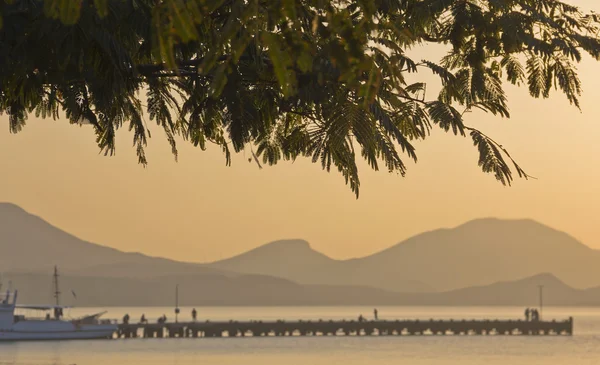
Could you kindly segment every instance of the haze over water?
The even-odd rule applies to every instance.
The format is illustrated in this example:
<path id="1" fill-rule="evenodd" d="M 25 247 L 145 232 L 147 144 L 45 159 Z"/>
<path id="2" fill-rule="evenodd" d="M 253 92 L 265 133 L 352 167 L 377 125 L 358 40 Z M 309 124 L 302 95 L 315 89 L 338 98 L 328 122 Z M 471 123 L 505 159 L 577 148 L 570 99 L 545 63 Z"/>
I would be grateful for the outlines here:
<path id="1" fill-rule="evenodd" d="M 329 337 L 185 339 L 145 339 L 84 341 L 0 343 L 0 365 L 102 365 L 106 364 L 125 365 L 178 365 L 207 364 L 264 365 L 301 364 L 320 365 L 389 364 L 444 365 L 507 364 L 516 365 L 557 364 L 583 365 L 600 364 L 600 308 L 544 308 L 544 318 L 562 320 L 572 315 L 575 319 L 575 335 L 571 337 L 536 336 L 467 336 L 341 337 Z M 360 314 L 371 317 L 372 308 L 362 307 L 203 307 L 198 309 L 200 319 L 220 320 L 229 319 L 243 320 L 308 319 L 353 319 Z M 489 318 L 493 319 L 522 318 L 523 309 L 514 307 L 379 307 L 381 319 L 419 318 L 423 320 L 449 318 L 460 319 Z M 173 308 L 110 308 L 106 318 L 116 318 L 129 313 L 135 322 L 143 312 L 151 321 L 163 314 L 173 321 Z M 95 312 L 96 308 L 72 310 L 71 316 Z M 188 320 L 190 308 L 182 308 L 181 320 Z"/>

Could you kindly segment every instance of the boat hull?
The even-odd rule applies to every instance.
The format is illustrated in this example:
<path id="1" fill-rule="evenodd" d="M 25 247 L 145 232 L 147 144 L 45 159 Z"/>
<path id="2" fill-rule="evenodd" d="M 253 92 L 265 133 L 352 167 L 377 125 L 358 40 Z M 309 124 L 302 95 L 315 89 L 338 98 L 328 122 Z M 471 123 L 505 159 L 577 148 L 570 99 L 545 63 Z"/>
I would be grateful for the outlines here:
<path id="1" fill-rule="evenodd" d="M 53 331 L 35 330 L 31 331 L 17 330 L 0 330 L 0 341 L 23 341 L 32 340 L 36 341 L 41 340 L 75 340 L 104 339 L 111 338 L 118 328 L 113 325 L 94 325 L 92 326 L 83 326 L 80 328 L 75 330 Z"/>

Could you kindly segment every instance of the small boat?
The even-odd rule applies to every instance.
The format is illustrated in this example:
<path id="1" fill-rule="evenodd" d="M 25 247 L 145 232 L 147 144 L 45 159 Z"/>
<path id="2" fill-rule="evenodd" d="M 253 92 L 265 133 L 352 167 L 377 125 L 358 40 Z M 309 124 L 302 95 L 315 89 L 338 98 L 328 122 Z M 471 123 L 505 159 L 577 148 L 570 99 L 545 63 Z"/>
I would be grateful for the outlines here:
<path id="1" fill-rule="evenodd" d="M 0 299 L 0 341 L 43 340 L 63 340 L 111 338 L 118 328 L 117 324 L 113 324 L 110 320 L 101 320 L 100 318 L 105 312 L 94 314 L 71 320 L 63 319 L 63 310 L 71 307 L 59 305 L 58 275 L 55 267 L 55 291 L 56 305 L 17 305 L 18 292 L 15 290 L 12 294 L 9 289 L 4 297 Z M 39 318 L 31 318 L 15 313 L 19 309 L 39 311 L 47 314 Z"/>

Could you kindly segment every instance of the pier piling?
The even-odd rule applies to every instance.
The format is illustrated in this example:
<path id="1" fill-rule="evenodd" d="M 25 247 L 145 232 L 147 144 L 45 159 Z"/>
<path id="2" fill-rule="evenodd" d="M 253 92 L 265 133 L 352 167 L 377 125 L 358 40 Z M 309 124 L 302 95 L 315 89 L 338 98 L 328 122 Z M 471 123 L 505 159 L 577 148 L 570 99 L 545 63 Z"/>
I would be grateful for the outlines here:
<path id="1" fill-rule="evenodd" d="M 179 338 L 220 337 L 252 337 L 333 336 L 421 336 L 425 335 L 440 336 L 456 335 L 461 336 L 477 335 L 482 336 L 520 335 L 543 336 L 569 336 L 573 334 L 573 317 L 563 321 L 481 320 L 431 320 L 427 321 L 411 320 L 379 321 L 290 321 L 282 321 L 266 322 L 260 321 L 240 322 L 236 321 L 220 322 L 193 322 L 138 324 L 120 324 L 115 337 L 126 339 L 137 338 L 140 331 L 143 338 Z"/>

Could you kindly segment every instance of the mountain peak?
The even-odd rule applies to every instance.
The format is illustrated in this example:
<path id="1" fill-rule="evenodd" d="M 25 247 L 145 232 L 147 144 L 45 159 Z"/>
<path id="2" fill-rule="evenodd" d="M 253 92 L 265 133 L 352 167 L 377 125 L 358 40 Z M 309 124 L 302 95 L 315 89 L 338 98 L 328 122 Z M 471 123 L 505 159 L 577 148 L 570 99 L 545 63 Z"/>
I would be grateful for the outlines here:
<path id="1" fill-rule="evenodd" d="M 285 239 L 270 242 L 246 252 L 230 258 L 217 262 L 218 263 L 228 262 L 241 260 L 250 261 L 274 260 L 278 262 L 282 260 L 293 259 L 299 259 L 311 257 L 326 257 L 326 256 L 314 250 L 306 240 L 300 239 Z"/>
<path id="2" fill-rule="evenodd" d="M 0 214 L 4 214 L 8 213 L 13 214 L 17 213 L 22 214 L 24 213 L 29 214 L 29 213 L 19 206 L 13 203 L 7 202 L 0 202 Z"/>
<path id="3" fill-rule="evenodd" d="M 292 249 L 296 249 L 313 250 L 309 242 L 305 240 L 301 239 L 284 239 L 270 242 L 258 247 L 257 249 L 283 249 L 287 250 Z"/>
<path id="4" fill-rule="evenodd" d="M 516 281 L 519 282 L 529 282 L 536 283 L 539 285 L 544 285 L 555 284 L 567 286 L 567 284 L 565 283 L 555 275 L 549 272 L 544 272 Z"/>
<path id="5" fill-rule="evenodd" d="M 533 219 L 529 218 L 514 218 L 506 219 L 508 218 L 489 217 L 477 218 L 466 222 L 455 228 L 473 226 L 477 226 L 486 225 L 484 226 L 493 225 L 508 225 L 515 224 L 532 225 L 545 227 L 550 228 L 542 223 Z"/>
<path id="6" fill-rule="evenodd" d="M 210 267 L 241 273 L 277 276 L 291 280 L 297 280 L 297 278 L 307 276 L 315 276 L 323 278 L 324 273 L 330 270 L 332 265 L 336 265 L 339 261 L 334 260 L 323 254 L 313 249 L 307 241 L 300 239 L 290 239 L 271 242 L 236 256 L 210 264 Z"/>
<path id="7" fill-rule="evenodd" d="M 581 288 L 595 285 L 597 274 L 600 270 L 595 268 L 600 257 L 599 253 L 593 250 L 568 234 L 531 219 L 513 219 L 484 218 L 473 220 L 453 228 L 435 230 L 420 234 L 362 260 L 368 263 L 370 270 L 392 266 L 398 267 L 399 274 L 410 275 L 417 273 L 420 280 L 442 291 L 464 287 L 484 285 L 501 281 L 511 281 L 545 272 L 555 274 L 567 283 Z"/>
<path id="8" fill-rule="evenodd" d="M 467 291 L 471 291 L 483 288 L 492 288 L 505 287 L 507 286 L 512 288 L 519 287 L 523 287 L 536 288 L 541 285 L 550 288 L 555 288 L 559 287 L 573 289 L 554 274 L 547 272 L 541 273 L 514 280 L 503 280 L 490 284 L 466 287 L 458 290 L 454 290 L 454 292 Z"/>
<path id="9" fill-rule="evenodd" d="M 494 236 L 505 238 L 504 243 L 508 247 L 519 236 L 527 239 L 526 244 L 536 246 L 538 250 L 552 248 L 548 246 L 559 245 L 564 249 L 571 248 L 588 251 L 592 250 L 575 238 L 567 233 L 559 230 L 535 220 L 527 218 L 517 219 L 482 218 L 469 221 L 451 230 L 458 234 L 466 234 L 473 237 L 477 236 L 481 238 L 488 237 L 489 239 L 480 240 L 480 243 L 494 243 Z M 522 250 L 527 248 L 522 246 Z"/>

